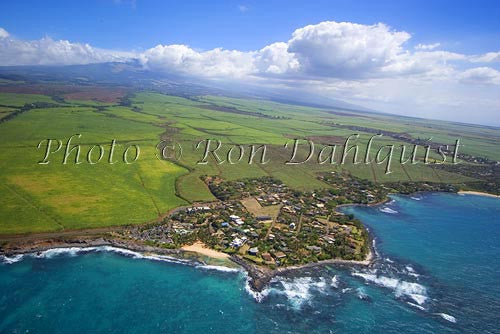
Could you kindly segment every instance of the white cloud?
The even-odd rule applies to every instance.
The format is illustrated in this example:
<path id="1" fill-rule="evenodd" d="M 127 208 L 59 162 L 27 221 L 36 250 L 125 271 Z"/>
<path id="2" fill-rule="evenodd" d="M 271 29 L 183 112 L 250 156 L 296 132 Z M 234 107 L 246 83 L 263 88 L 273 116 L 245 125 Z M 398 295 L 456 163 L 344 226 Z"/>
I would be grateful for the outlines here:
<path id="1" fill-rule="evenodd" d="M 287 44 L 282 42 L 269 45 L 258 51 L 243 52 L 235 50 L 226 50 L 219 48 L 206 51 L 197 51 L 185 45 L 158 45 L 142 53 L 139 58 L 145 67 L 152 69 L 185 74 L 194 76 L 213 77 L 221 77 L 240 78 L 255 75 L 276 75 L 298 70 L 300 65 L 294 55 L 287 51 Z"/>
<path id="2" fill-rule="evenodd" d="M 384 78 L 359 81 L 355 84 L 331 83 L 327 85 L 318 83 L 314 89 L 323 95 L 337 98 L 372 109 L 396 114 L 435 119 L 480 123 L 500 126 L 500 120 L 498 116 L 500 111 L 499 85 L 473 84 L 444 79 L 438 81 L 434 80 L 422 80 L 418 78 Z"/>
<path id="3" fill-rule="evenodd" d="M 500 72 L 492 68 L 488 67 L 479 67 L 475 68 L 469 69 L 459 74 L 459 78 L 461 82 L 465 83 L 478 84 L 493 84 L 500 85 Z"/>
<path id="4" fill-rule="evenodd" d="M 240 12 L 244 13 L 248 11 L 249 10 L 248 6 L 244 5 L 238 5 L 238 8 Z"/>
<path id="5" fill-rule="evenodd" d="M 429 77 L 433 77 L 453 74 L 454 70 L 454 66 L 451 64 L 455 61 L 463 61 L 467 59 L 465 55 L 444 51 L 417 51 L 419 52 L 412 53 L 406 52 L 398 55 L 394 61 L 383 68 L 382 71 L 388 75 L 386 76 L 406 76 L 417 75 Z"/>
<path id="6" fill-rule="evenodd" d="M 83 64 L 116 61 L 123 61 L 134 56 L 132 52 L 123 52 L 99 49 L 93 47 L 88 44 L 72 43 L 66 40 L 54 40 L 48 37 L 33 41 L 26 41 L 10 38 L 8 33 L 3 29 L 0 28 L 0 58 L 0 66 L 17 65 L 60 65 Z"/>
<path id="7" fill-rule="evenodd" d="M 500 51 L 498 52 L 489 52 L 485 54 L 471 57 L 471 62 L 500 62 Z"/>
<path id="8" fill-rule="evenodd" d="M 254 57 L 257 73 L 274 74 L 281 74 L 299 71 L 300 67 L 299 61 L 294 54 L 288 52 L 288 44 L 283 42 L 279 42 L 267 46 L 257 52 Z"/>
<path id="9" fill-rule="evenodd" d="M 404 52 L 402 45 L 410 38 L 409 34 L 403 31 L 393 31 L 387 26 L 381 23 L 374 25 L 364 25 L 345 22 L 339 23 L 330 21 L 308 26 L 296 30 L 288 43 L 290 52 L 295 53 L 305 73 L 315 76 L 350 78 L 370 77 L 379 75 L 383 68 L 390 65 L 396 61 L 398 56 Z"/>
<path id="10" fill-rule="evenodd" d="M 434 49 L 439 47 L 440 45 L 440 43 L 435 43 L 431 44 L 419 44 L 415 46 L 415 49 L 418 50 L 434 50 Z"/>
<path id="11" fill-rule="evenodd" d="M 452 75 L 454 71 L 453 61 L 466 61 L 468 56 L 444 51 L 424 51 L 410 52 L 403 46 L 412 36 L 406 32 L 394 30 L 382 23 L 372 25 L 327 21 L 297 29 L 288 41 L 274 43 L 255 51 L 226 50 L 221 48 L 204 51 L 198 51 L 186 45 L 158 45 L 141 53 L 115 51 L 95 48 L 87 44 L 75 43 L 63 40 L 54 40 L 48 37 L 33 41 L 25 41 L 11 38 L 5 30 L 0 30 L 0 65 L 61 64 L 61 65 L 94 63 L 112 61 L 125 61 L 138 57 L 144 66 L 156 70 L 206 77 L 254 78 L 265 77 L 300 80 L 329 80 L 333 79 L 354 80 L 407 76 L 435 76 Z"/>
<path id="12" fill-rule="evenodd" d="M 9 33 L 4 29 L 0 27 L 0 39 L 7 38 L 9 37 Z"/>
<path id="13" fill-rule="evenodd" d="M 226 50 L 219 48 L 207 51 L 201 52 L 196 51 L 185 45 L 157 45 L 156 47 L 149 49 L 142 53 L 139 57 L 143 65 L 151 69 L 161 70 L 195 76 L 214 77 L 242 77 L 254 71 L 253 56 L 254 52 L 244 52 L 232 50 Z"/>

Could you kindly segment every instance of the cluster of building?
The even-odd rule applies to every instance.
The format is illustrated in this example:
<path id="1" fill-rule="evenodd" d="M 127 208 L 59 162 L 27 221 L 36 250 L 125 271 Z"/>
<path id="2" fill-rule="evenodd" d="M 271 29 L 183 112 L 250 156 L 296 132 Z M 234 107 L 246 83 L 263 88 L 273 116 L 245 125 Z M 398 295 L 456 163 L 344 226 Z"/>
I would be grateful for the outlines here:
<path id="1" fill-rule="evenodd" d="M 378 188 L 368 187 L 363 183 L 359 183 L 356 190 L 348 189 L 348 181 L 342 176 L 332 174 L 320 177 L 326 182 L 330 182 L 336 187 L 310 192 L 302 192 L 290 189 L 278 180 L 268 177 L 235 181 L 226 181 L 216 178 L 209 177 L 205 179 L 209 187 L 221 201 L 205 205 L 180 209 L 160 223 L 141 227 L 133 227 L 126 232 L 128 237 L 166 248 L 176 248 L 200 240 L 210 248 L 231 254 L 236 254 L 250 261 L 271 266 L 293 265 L 334 258 L 353 259 L 363 259 L 367 252 L 368 234 L 360 222 L 351 217 L 336 212 L 335 208 L 340 204 L 356 201 L 360 203 L 378 200 L 383 192 Z M 355 198 L 349 194 L 357 194 Z"/>

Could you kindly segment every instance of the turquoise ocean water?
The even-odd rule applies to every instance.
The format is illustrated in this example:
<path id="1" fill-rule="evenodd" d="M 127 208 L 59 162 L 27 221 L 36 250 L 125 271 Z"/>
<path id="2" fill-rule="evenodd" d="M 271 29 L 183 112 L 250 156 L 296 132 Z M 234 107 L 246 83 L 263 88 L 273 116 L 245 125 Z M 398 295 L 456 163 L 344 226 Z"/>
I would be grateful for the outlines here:
<path id="1" fill-rule="evenodd" d="M 179 261 L 163 257 L 145 256 L 132 252 L 112 248 L 52 250 L 40 254 L 2 259 L 0 266 L 0 333 L 281 333 L 500 333 L 500 200 L 481 196 L 430 193 L 411 196 L 397 196 L 389 203 L 376 207 L 347 207 L 342 211 L 355 214 L 368 226 L 374 237 L 377 260 L 372 268 L 324 266 L 305 270 L 274 279 L 269 288 L 259 295 L 249 292 L 243 272 Z"/>

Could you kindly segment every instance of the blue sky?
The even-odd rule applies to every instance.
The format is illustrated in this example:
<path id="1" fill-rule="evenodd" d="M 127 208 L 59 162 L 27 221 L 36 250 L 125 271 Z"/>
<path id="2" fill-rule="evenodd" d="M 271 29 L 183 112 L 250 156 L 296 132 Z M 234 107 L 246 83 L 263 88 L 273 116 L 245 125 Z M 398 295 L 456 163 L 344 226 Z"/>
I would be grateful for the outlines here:
<path id="1" fill-rule="evenodd" d="M 15 36 L 24 39 L 38 39 L 46 35 L 53 38 L 89 43 L 96 47 L 119 49 L 146 49 L 157 44 L 187 44 L 195 48 L 206 49 L 221 47 L 228 49 L 249 50 L 258 49 L 273 42 L 286 40 L 296 28 L 329 20 L 371 24 L 382 22 L 398 30 L 403 30 L 413 34 L 412 43 L 431 43 L 439 41 L 451 51 L 467 53 L 481 53 L 500 48 L 500 1 L 318 1 L 198 1 L 115 1 L 86 1 L 1 1 L 0 6 L 0 25 Z"/>
<path id="2" fill-rule="evenodd" d="M 182 1 L 101 0 L 91 1 L 1 1 L 0 6 L 0 66 L 15 65 L 61 65 L 138 60 L 145 68 L 199 78 L 257 85 L 262 87 L 301 90 L 387 112 L 411 116 L 500 125 L 500 1 L 310 1 Z"/>

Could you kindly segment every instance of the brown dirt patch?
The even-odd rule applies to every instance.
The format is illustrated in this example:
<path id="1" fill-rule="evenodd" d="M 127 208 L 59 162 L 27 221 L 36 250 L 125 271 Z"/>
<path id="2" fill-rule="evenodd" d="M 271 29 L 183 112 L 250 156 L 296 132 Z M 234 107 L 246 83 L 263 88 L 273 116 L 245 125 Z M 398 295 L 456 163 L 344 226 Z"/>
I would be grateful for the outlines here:
<path id="1" fill-rule="evenodd" d="M 116 103 L 129 92 L 125 87 L 112 87 L 90 86 L 51 85 L 45 84 L 46 85 L 38 84 L 29 84 L 27 85 L 4 85 L 0 86 L 0 92 L 5 93 L 31 94 L 52 95 L 58 95 L 70 100 L 76 100 L 97 101 L 107 103 Z"/>
<path id="2" fill-rule="evenodd" d="M 241 202 L 249 212 L 255 216 L 270 216 L 275 220 L 279 213 L 281 206 L 282 205 L 275 205 L 263 207 L 260 204 L 254 197 L 251 197 L 243 199 L 242 198 Z"/>

